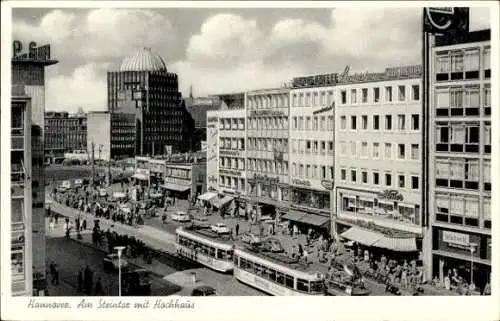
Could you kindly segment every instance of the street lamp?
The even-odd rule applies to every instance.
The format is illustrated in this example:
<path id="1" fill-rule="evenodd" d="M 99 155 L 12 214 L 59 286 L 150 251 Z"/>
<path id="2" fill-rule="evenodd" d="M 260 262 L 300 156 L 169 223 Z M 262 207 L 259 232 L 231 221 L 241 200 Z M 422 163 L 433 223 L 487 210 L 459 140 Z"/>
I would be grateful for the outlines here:
<path id="1" fill-rule="evenodd" d="M 119 296 L 121 296 L 121 258 L 122 252 L 125 248 L 125 246 L 115 246 L 114 249 L 117 250 L 118 258 L 118 268 L 119 286 Z"/>
<path id="2" fill-rule="evenodd" d="M 469 244 L 470 248 L 471 258 L 471 263 L 470 280 L 470 285 L 469 287 L 471 291 L 475 289 L 475 285 L 473 283 L 473 259 L 474 259 L 473 255 L 475 251 L 475 247 L 478 245 L 475 243 L 471 243 Z"/>

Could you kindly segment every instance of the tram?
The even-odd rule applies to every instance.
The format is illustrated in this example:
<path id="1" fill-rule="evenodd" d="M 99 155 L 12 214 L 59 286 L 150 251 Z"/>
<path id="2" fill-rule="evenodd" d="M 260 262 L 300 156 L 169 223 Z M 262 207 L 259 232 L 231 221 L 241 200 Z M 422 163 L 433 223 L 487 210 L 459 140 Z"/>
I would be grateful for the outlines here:
<path id="1" fill-rule="evenodd" d="M 221 239 L 216 234 L 212 235 L 210 231 L 199 230 L 195 228 L 190 229 L 183 227 L 176 228 L 176 251 L 179 256 L 197 262 L 217 271 L 226 273 L 233 271 L 233 254 L 234 248 L 232 244 Z"/>

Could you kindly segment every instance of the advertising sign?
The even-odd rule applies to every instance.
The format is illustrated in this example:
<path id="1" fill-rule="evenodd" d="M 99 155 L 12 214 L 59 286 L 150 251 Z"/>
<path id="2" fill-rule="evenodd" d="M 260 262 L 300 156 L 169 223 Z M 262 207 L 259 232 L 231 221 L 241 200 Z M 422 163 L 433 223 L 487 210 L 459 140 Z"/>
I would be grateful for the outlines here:
<path id="1" fill-rule="evenodd" d="M 338 73 L 333 73 L 331 74 L 326 74 L 311 76 L 301 77 L 297 77 L 292 80 L 292 87 L 295 88 L 314 87 L 318 86 L 322 86 L 335 85 L 337 81 Z"/>
<path id="2" fill-rule="evenodd" d="M 395 201 L 403 201 L 404 199 L 403 195 L 401 195 L 398 191 L 394 190 L 385 190 L 379 193 L 378 192 L 378 197 L 382 199 L 390 200 Z"/>
<path id="3" fill-rule="evenodd" d="M 458 31 L 467 32 L 469 31 L 469 8 L 465 7 L 429 7 L 424 9 L 424 17 L 423 24 L 424 22 L 423 31 L 436 34 L 441 34 L 454 33 Z"/>
<path id="4" fill-rule="evenodd" d="M 448 231 L 443 231 L 442 238 L 443 242 L 450 244 L 462 246 L 460 247 L 469 247 L 470 243 L 469 235 L 467 234 L 460 233 Z"/>
<path id="5" fill-rule="evenodd" d="M 28 43 L 28 51 L 23 53 L 24 46 L 22 42 L 18 40 L 13 40 L 13 60 L 20 60 L 43 61 L 49 61 L 51 57 L 50 46 L 49 44 L 38 47 L 36 42 L 32 41 Z"/>

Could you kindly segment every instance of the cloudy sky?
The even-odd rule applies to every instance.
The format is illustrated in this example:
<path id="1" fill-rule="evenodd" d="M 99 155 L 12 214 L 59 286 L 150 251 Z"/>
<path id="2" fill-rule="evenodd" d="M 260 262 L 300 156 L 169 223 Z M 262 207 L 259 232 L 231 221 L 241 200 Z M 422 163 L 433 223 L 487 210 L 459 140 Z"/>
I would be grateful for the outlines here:
<path id="1" fill-rule="evenodd" d="M 49 68 L 46 75 L 47 87 L 46 109 L 76 111 L 80 106 L 87 110 L 102 110 L 106 108 L 106 71 L 118 69 L 123 58 L 133 52 L 136 47 L 149 46 L 164 58 L 168 70 L 178 73 L 181 93 L 187 97 L 189 85 L 193 85 L 195 96 L 278 86 L 296 76 L 322 73 L 341 72 L 347 64 L 351 66 L 351 71 L 377 71 L 389 66 L 420 63 L 420 8 L 342 8 L 278 9 L 160 8 L 138 9 L 85 9 L 79 8 L 51 9 L 13 8 L 13 37 L 20 40 L 51 44 L 52 56 L 61 62 Z M 488 8 L 471 8 L 471 30 L 490 28 L 490 13 Z"/>

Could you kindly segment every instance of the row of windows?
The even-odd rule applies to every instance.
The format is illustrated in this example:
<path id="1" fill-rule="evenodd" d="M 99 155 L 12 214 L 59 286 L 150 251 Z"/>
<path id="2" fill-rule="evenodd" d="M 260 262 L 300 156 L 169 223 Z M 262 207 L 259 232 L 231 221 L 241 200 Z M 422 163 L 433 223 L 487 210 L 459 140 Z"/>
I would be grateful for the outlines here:
<path id="1" fill-rule="evenodd" d="M 185 237 L 178 234 L 177 238 L 177 242 L 181 245 L 195 250 L 200 253 L 216 259 L 230 261 L 233 259 L 233 251 L 231 250 L 227 251 L 219 249 L 213 247 Z"/>
<path id="2" fill-rule="evenodd" d="M 402 114 L 397 114 L 396 117 L 397 123 L 393 125 L 393 115 L 386 115 L 383 117 L 384 121 L 384 126 L 385 131 L 392 131 L 394 126 L 398 131 L 405 131 L 407 130 L 418 131 L 420 127 L 420 114 L 412 114 L 408 118 L 408 115 Z M 354 131 L 358 129 L 358 124 L 360 129 L 364 130 L 368 130 L 369 126 L 372 130 L 380 130 L 381 126 L 380 121 L 380 115 L 373 115 L 371 121 L 371 127 L 369 124 L 369 117 L 366 115 L 357 116 L 352 114 L 349 119 L 349 129 Z M 347 116 L 344 115 L 340 117 L 340 130 L 347 130 Z M 360 118 L 361 123 L 359 125 L 358 118 Z"/>
<path id="3" fill-rule="evenodd" d="M 254 118 L 250 116 L 248 120 L 248 125 L 249 129 L 258 130 L 267 130 L 271 129 L 278 130 L 288 130 L 288 117 L 258 117 Z"/>
<path id="4" fill-rule="evenodd" d="M 340 141 L 340 156 L 345 157 L 381 159 L 381 147 L 379 142 L 372 142 L 369 149 L 369 142 L 364 142 L 350 141 L 349 143 L 345 141 Z M 395 159 L 402 160 L 420 160 L 420 153 L 419 144 L 408 144 L 384 143 L 383 158 L 389 160 Z M 394 146 L 396 149 L 396 155 L 394 155 Z M 358 153 L 358 145 L 360 145 L 359 155 Z M 350 147 L 348 152 L 348 146 Z"/>
<path id="5" fill-rule="evenodd" d="M 220 167 L 223 168 L 228 169 L 245 170 L 245 160 L 242 158 L 234 158 L 224 157 L 220 157 Z"/>
<path id="6" fill-rule="evenodd" d="M 310 154 L 323 154 L 333 155 L 334 151 L 334 146 L 333 141 L 328 141 L 306 140 L 298 140 L 292 139 L 292 153 L 305 154 L 303 153 Z"/>
<path id="7" fill-rule="evenodd" d="M 241 178 L 232 177 L 228 176 L 220 175 L 220 186 L 223 187 L 234 189 L 245 192 L 245 179 Z"/>
<path id="8" fill-rule="evenodd" d="M 247 162 L 248 168 L 250 170 L 266 173 L 272 174 L 276 174 L 287 175 L 288 173 L 288 162 L 284 161 L 276 160 L 271 160 L 259 159 L 249 158 Z"/>
<path id="9" fill-rule="evenodd" d="M 247 100 L 249 109 L 270 108 L 288 107 L 288 94 L 268 94 L 270 95 L 248 96 Z"/>
<path id="10" fill-rule="evenodd" d="M 245 149 L 245 139 L 243 138 L 220 138 L 220 148 L 222 149 L 226 149 L 239 150 L 244 151 Z"/>
<path id="11" fill-rule="evenodd" d="M 306 207 L 313 208 L 325 211 L 325 212 L 330 211 L 330 196 L 328 192 L 322 192 L 311 190 L 312 189 L 297 188 L 293 187 L 291 192 L 292 196 L 291 202 L 297 205 Z"/>
<path id="12" fill-rule="evenodd" d="M 479 116 L 481 107 L 483 107 L 483 116 L 491 116 L 491 87 L 488 86 L 483 89 L 483 99 L 481 104 L 480 99 L 480 86 L 469 86 L 465 87 L 437 88 L 436 95 L 436 117 L 442 117 L 457 116 L 461 117 L 466 116 Z"/>
<path id="13" fill-rule="evenodd" d="M 481 127 L 478 122 L 470 123 L 446 123 L 438 122 L 436 125 L 436 152 L 471 153 L 480 153 L 480 144 L 483 145 L 483 152 L 487 154 L 491 153 L 491 122 L 485 122 Z M 483 133 L 482 141 L 480 143 L 480 128 L 482 127 Z"/>
<path id="14" fill-rule="evenodd" d="M 333 166 L 317 165 L 305 164 L 292 162 L 292 176 L 300 177 L 303 178 L 320 179 L 333 180 L 334 175 L 334 171 Z"/>
<path id="15" fill-rule="evenodd" d="M 332 104 L 334 100 L 334 92 L 331 90 L 327 91 L 315 92 L 300 93 L 296 93 L 292 94 L 292 107 L 309 107 L 321 105 L 328 105 L 328 106 Z"/>
<path id="16" fill-rule="evenodd" d="M 292 129 L 301 131 L 305 130 L 306 131 L 333 131 L 334 127 L 334 116 L 304 116 L 297 117 L 292 117 Z"/>
<path id="17" fill-rule="evenodd" d="M 479 189 L 480 173 L 480 164 L 478 159 L 469 159 L 451 158 L 447 159 L 441 158 L 436 159 L 436 186 L 453 188 L 477 190 Z M 483 178 L 484 190 L 491 191 L 491 161 L 488 160 L 484 160 L 482 174 Z"/>
<path id="18" fill-rule="evenodd" d="M 288 139 L 279 139 L 257 138 L 248 138 L 248 150 L 267 151 L 275 151 L 288 152 Z"/>
<path id="19" fill-rule="evenodd" d="M 342 90 L 340 93 L 341 105 L 349 104 L 353 105 L 358 104 L 374 104 L 382 102 L 381 88 L 377 87 L 370 89 L 370 92 L 368 88 L 352 89 L 348 92 L 347 90 Z M 407 92 L 408 86 L 410 89 L 410 95 L 411 101 L 420 101 L 420 87 L 418 84 L 409 86 L 404 85 L 392 86 L 385 86 L 384 88 L 383 102 L 387 103 L 392 102 L 406 102 L 408 98 Z M 397 100 L 394 99 L 393 94 L 395 91 L 397 94 Z"/>
<path id="20" fill-rule="evenodd" d="M 483 208 L 480 212 L 480 207 L 479 198 L 465 195 L 458 195 L 452 194 L 438 193 L 435 195 L 436 217 L 436 221 L 469 226 L 479 227 L 480 213 L 481 212 L 484 223 L 484 227 L 491 228 L 491 198 L 483 198 Z"/>
<path id="21" fill-rule="evenodd" d="M 419 189 L 419 175 L 408 175 L 401 173 L 394 174 L 389 172 L 384 172 L 383 181 L 381 179 L 381 175 L 380 171 L 372 170 L 371 173 L 371 181 L 369 175 L 369 171 L 366 169 L 359 169 L 350 168 L 352 169 L 341 168 L 340 172 L 340 176 L 341 181 L 355 183 L 359 183 L 377 185 L 390 187 L 405 188 L 410 188 L 415 190 Z M 358 173 L 360 174 L 358 177 Z"/>
<path id="22" fill-rule="evenodd" d="M 469 79 L 479 79 L 481 67 L 484 71 L 484 78 L 490 78 L 491 64 L 491 50 L 489 46 L 482 49 L 482 60 L 481 57 L 481 49 L 479 48 L 472 48 L 464 50 L 455 50 L 440 52 L 437 53 L 435 62 L 436 66 L 436 81 L 443 81 Z"/>
<path id="23" fill-rule="evenodd" d="M 219 129 L 224 130 L 244 130 L 245 128 L 245 118 L 220 118 L 219 121 Z"/>

